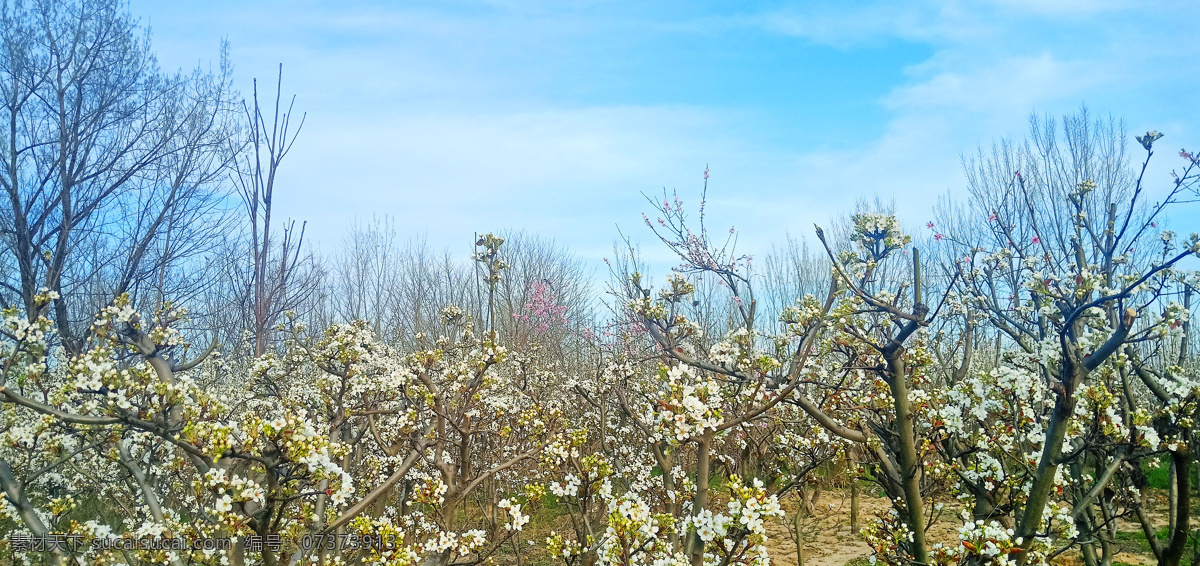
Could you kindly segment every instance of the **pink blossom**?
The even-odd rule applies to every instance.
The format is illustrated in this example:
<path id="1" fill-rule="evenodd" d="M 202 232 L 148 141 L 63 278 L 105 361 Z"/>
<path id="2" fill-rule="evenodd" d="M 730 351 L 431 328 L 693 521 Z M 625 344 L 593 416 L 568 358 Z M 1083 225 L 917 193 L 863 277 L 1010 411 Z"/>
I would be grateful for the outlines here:
<path id="1" fill-rule="evenodd" d="M 1180 158 L 1181 157 L 1185 159 L 1192 160 L 1193 158 L 1192 154 L 1191 153 L 1184 150 L 1179 151 Z"/>
<path id="2" fill-rule="evenodd" d="M 706 165 L 706 169 L 704 171 L 704 179 L 707 180 L 709 179 L 709 169 Z"/>
<path id="3" fill-rule="evenodd" d="M 1039 244 L 1041 241 L 1039 237 L 1038 236 L 1034 236 L 1031 240 L 1031 242 L 1035 244 Z"/>
<path id="4" fill-rule="evenodd" d="M 926 227 L 929 229 L 933 229 L 934 227 L 934 223 L 930 221 L 926 223 Z"/>
<path id="5" fill-rule="evenodd" d="M 987 219 L 989 222 L 997 220 L 997 214 L 994 210 L 989 216 Z"/>
<path id="6" fill-rule="evenodd" d="M 1155 228 L 1157 228 L 1157 223 L 1155 222 L 1151 222 L 1151 226 Z"/>
<path id="7" fill-rule="evenodd" d="M 521 312 L 512 314 L 514 318 L 533 325 L 537 332 L 547 332 L 554 323 L 567 323 L 566 315 L 567 307 L 559 304 L 547 280 L 533 282 L 531 293 Z"/>
<path id="8" fill-rule="evenodd" d="M 933 236 L 936 238 L 934 239 L 939 241 L 943 239 L 944 237 L 942 234 L 938 233 Z"/>

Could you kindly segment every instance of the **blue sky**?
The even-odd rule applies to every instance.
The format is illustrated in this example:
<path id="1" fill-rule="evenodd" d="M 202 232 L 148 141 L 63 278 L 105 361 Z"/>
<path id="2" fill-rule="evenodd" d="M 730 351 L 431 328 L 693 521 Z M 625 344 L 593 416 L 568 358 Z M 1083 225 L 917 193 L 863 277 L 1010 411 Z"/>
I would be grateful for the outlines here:
<path id="1" fill-rule="evenodd" d="M 221 39 L 229 39 L 238 88 L 246 94 L 253 76 L 272 85 L 279 62 L 284 64 L 284 89 L 308 115 L 304 131 L 278 177 L 277 206 L 282 215 L 308 221 L 310 237 L 325 252 L 335 249 L 351 221 L 385 214 L 395 217 L 400 230 L 465 256 L 476 231 L 523 229 L 553 238 L 592 263 L 609 254 L 619 227 L 638 242 L 653 242 L 639 215 L 649 209 L 641 194 L 677 188 L 685 202 L 695 205 L 706 164 L 711 167 L 710 218 L 716 227 L 738 226 L 743 252 L 762 254 L 787 234 L 804 235 L 865 197 L 895 198 L 905 226 L 923 225 L 937 196 L 961 190 L 960 154 L 997 139 L 1024 135 L 1030 112 L 1060 115 L 1087 105 L 1096 114 L 1124 117 L 1131 134 L 1153 129 L 1165 132 L 1164 148 L 1200 148 L 1200 3 L 1101 0 L 954 2 L 609 2 L 605 1 L 267 2 L 134 0 L 130 10 L 152 29 L 154 46 L 164 69 L 215 64 Z M 1159 152 L 1150 186 L 1166 188 L 1175 150 Z M 651 259 L 663 250 L 646 244 Z"/>

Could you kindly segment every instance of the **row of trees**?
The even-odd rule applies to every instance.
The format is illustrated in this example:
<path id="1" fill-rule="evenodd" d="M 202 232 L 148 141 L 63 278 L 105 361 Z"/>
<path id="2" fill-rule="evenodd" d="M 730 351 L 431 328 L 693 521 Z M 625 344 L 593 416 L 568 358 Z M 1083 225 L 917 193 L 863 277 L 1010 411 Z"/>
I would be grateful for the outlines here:
<path id="1" fill-rule="evenodd" d="M 682 258 L 680 273 L 713 277 L 729 292 L 731 334 L 708 349 L 696 341 L 694 286 L 678 275 L 656 301 L 633 273 L 627 292 L 637 321 L 645 327 L 662 358 L 736 386 L 734 391 L 768 391 L 763 404 L 792 404 L 827 435 L 841 438 L 893 502 L 894 512 L 870 528 L 878 558 L 895 563 L 988 560 L 1041 561 L 1078 546 L 1087 564 L 1113 563 L 1117 520 L 1136 518 L 1161 564 L 1179 564 L 1189 539 L 1191 443 L 1197 393 L 1188 318 L 1197 275 L 1175 266 L 1200 250 L 1200 234 L 1184 239 L 1158 226 L 1165 210 L 1193 195 L 1197 159 L 1181 150 L 1186 165 L 1157 203 L 1147 203 L 1144 175 L 1158 132 L 1136 137 L 1146 152 L 1139 168 L 1131 171 L 1118 125 L 1078 115 L 1058 125 L 1032 120 L 1030 137 L 1023 145 L 1000 145 L 965 162 L 970 199 L 940 206 L 929 247 L 936 251 L 933 278 L 893 216 L 867 211 L 854 214 L 849 242 L 830 241 L 819 227 L 815 233 L 827 255 L 830 288 L 822 300 L 812 295 L 776 312 L 786 329 L 757 330 L 754 279 L 740 256 L 711 244 L 704 229 L 690 231 L 679 203 L 661 202 L 656 232 Z M 735 404 L 717 414 L 736 415 L 687 438 L 695 447 L 695 508 L 704 507 L 709 454 L 717 433 L 759 415 L 760 408 Z M 1170 462 L 1169 529 L 1164 543 L 1147 509 L 1145 466 L 1156 466 L 1164 453 Z M 930 544 L 925 535 L 947 492 L 967 504 L 961 547 Z M 702 563 L 700 547 L 690 547 L 693 565 Z"/>
<path id="2" fill-rule="evenodd" d="M 0 75 L 6 122 L 0 180 L 9 198 L 0 219 L 4 245 L 3 319 L 0 323 L 0 524 L 5 531 L 71 542 L 13 558 L 55 564 L 471 564 L 549 559 L 571 565 L 768 564 L 767 523 L 784 514 L 780 498 L 802 498 L 818 471 L 875 483 L 893 507 L 865 525 L 876 559 L 895 564 L 1041 563 L 1076 550 L 1088 566 L 1114 563 L 1119 524 L 1140 525 L 1159 564 L 1178 565 L 1197 541 L 1192 522 L 1195 424 L 1199 381 L 1190 322 L 1200 238 L 1168 231 L 1169 214 L 1196 196 L 1198 159 L 1186 151 L 1172 182 L 1145 176 L 1161 134 L 1137 135 L 1136 158 L 1120 124 L 1080 114 L 1057 122 L 1033 119 L 1028 138 L 965 158 L 966 197 L 941 201 L 921 238 L 906 232 L 884 202 L 863 203 L 852 215 L 772 253 L 757 264 L 711 232 L 668 194 L 645 221 L 681 264 L 657 287 L 631 244 L 615 248 L 605 294 L 567 250 L 523 233 L 478 236 L 469 262 L 402 240 L 386 218 L 351 227 L 341 251 L 325 259 L 305 251 L 302 224 L 271 220 L 275 179 L 304 122 L 277 96 L 273 105 L 237 101 L 226 62 L 217 73 L 168 76 L 156 69 L 147 39 L 116 2 L 5 4 Z M 163 549 L 119 543 L 150 537 L 235 540 L 230 548 Z M 1148 495 L 1146 469 L 1169 467 L 1166 506 Z M 932 540 L 936 520 L 961 524 L 955 540 Z"/>

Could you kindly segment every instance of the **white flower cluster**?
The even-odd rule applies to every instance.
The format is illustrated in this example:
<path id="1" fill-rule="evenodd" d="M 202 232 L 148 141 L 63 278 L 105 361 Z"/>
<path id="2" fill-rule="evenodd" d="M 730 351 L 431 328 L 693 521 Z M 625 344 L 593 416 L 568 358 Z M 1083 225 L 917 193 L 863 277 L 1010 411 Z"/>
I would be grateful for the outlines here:
<path id="1" fill-rule="evenodd" d="M 732 475 L 727 484 L 731 491 L 731 497 L 727 505 L 728 513 L 714 513 L 706 508 L 687 519 L 686 526 L 688 530 L 693 530 L 698 538 L 708 544 L 714 544 L 718 547 L 711 550 L 721 552 L 728 556 L 738 556 L 743 558 L 735 563 L 757 566 L 767 566 L 770 562 L 766 544 L 765 518 L 784 516 L 776 495 L 768 495 L 761 480 L 756 478 L 751 485 L 743 485 L 740 477 Z"/>
<path id="2" fill-rule="evenodd" d="M 2 322 L 2 326 L 5 332 L 9 334 L 15 340 L 19 342 L 25 342 L 44 343 L 46 334 L 50 329 L 49 321 L 41 322 L 37 320 L 32 322 L 28 321 L 26 317 L 20 315 L 14 310 L 4 315 Z"/>
<path id="3" fill-rule="evenodd" d="M 721 392 L 719 384 L 711 378 L 702 380 L 697 377 L 694 370 L 688 366 L 676 366 L 671 368 L 661 367 L 659 372 L 660 378 L 664 383 L 663 397 L 652 409 L 649 418 L 656 426 L 663 438 L 683 442 L 689 438 L 703 434 L 706 429 L 715 429 L 721 422 L 721 411 L 719 407 Z"/>
<path id="4" fill-rule="evenodd" d="M 440 319 L 442 324 L 445 325 L 455 323 L 462 320 L 465 315 L 465 311 L 461 308 L 453 304 L 442 309 L 440 313 Z"/>
<path id="5" fill-rule="evenodd" d="M 1014 540 L 1014 530 L 1010 528 L 1005 528 L 996 521 L 985 522 L 980 520 L 966 523 L 958 529 L 958 535 L 964 549 L 967 553 L 981 557 L 986 564 L 994 564 L 998 566 L 1005 566 L 1016 563 L 1015 559 L 1010 557 L 1010 553 L 1020 540 Z"/>
<path id="6" fill-rule="evenodd" d="M 566 539 L 556 531 L 552 530 L 546 538 L 545 543 L 550 556 L 565 559 L 569 559 L 573 556 L 580 556 L 583 552 L 583 546 L 577 541 L 572 541 Z"/>
<path id="7" fill-rule="evenodd" d="M 321 472 L 324 476 L 334 478 L 339 481 L 331 482 L 338 487 L 329 494 L 330 500 L 334 507 L 340 507 L 346 503 L 355 491 L 352 476 L 331 460 L 330 455 L 326 450 L 322 452 L 314 452 L 300 459 L 300 463 L 306 464 L 310 472 Z"/>
<path id="8" fill-rule="evenodd" d="M 716 344 L 710 349 L 709 356 L 710 360 L 729 369 L 750 369 L 763 374 L 782 366 L 780 362 L 772 356 L 762 352 L 758 348 L 756 342 L 760 336 L 757 332 L 749 332 L 744 328 L 740 328 L 727 334 L 724 339 Z M 804 313 L 797 312 L 797 316 L 807 316 L 810 309 L 806 307 Z M 796 333 L 803 333 L 804 329 L 792 324 Z M 806 318 L 806 324 L 812 321 Z M 818 307 L 817 314 L 820 312 Z"/>
<path id="9" fill-rule="evenodd" d="M 214 468 L 204 475 L 205 487 L 214 493 L 214 507 L 218 514 L 232 512 L 234 502 L 253 502 L 264 505 L 266 492 L 259 484 L 247 478 L 235 475 L 231 478 L 227 477 L 226 469 Z"/>
<path id="10" fill-rule="evenodd" d="M 505 525 L 505 529 L 511 531 L 521 531 L 530 520 L 530 516 L 521 514 L 521 505 L 517 503 L 513 503 L 508 499 L 503 499 L 498 502 L 497 507 L 505 510 L 511 516 L 511 521 Z"/>
<path id="11" fill-rule="evenodd" d="M 1057 527 L 1057 531 L 1060 537 L 1070 540 L 1077 538 L 1079 534 L 1071 515 L 1072 507 L 1065 502 L 1060 502 L 1056 508 L 1052 505 L 1048 505 L 1044 515 L 1043 521 L 1047 519 L 1046 515 L 1049 515 L 1053 510 L 1053 516 Z"/>
<path id="12" fill-rule="evenodd" d="M 474 529 L 461 534 L 453 532 L 439 530 L 435 536 L 428 539 L 419 546 L 424 553 L 436 554 L 451 550 L 459 555 L 466 555 L 483 547 L 487 543 L 486 534 L 483 530 Z"/>
<path id="13" fill-rule="evenodd" d="M 557 481 L 551 481 L 549 487 L 550 491 L 557 497 L 573 497 L 578 494 L 579 489 L 581 485 L 581 481 L 579 477 L 574 474 L 567 474 L 565 478 L 565 485 L 561 484 Z"/>
<path id="14" fill-rule="evenodd" d="M 912 241 L 911 237 L 903 234 L 898 221 L 894 215 L 871 213 L 860 213 L 852 215 L 855 231 L 849 238 L 865 250 L 873 249 L 881 243 L 884 249 L 894 249 L 902 247 Z"/>
<path id="15" fill-rule="evenodd" d="M 690 530 L 694 530 L 699 538 L 706 543 L 712 542 L 727 535 L 730 524 L 734 522 L 734 518 L 721 513 L 715 514 L 707 509 L 703 509 L 696 515 L 691 516 L 688 520 Z"/>
<path id="16" fill-rule="evenodd" d="M 598 551 L 598 564 L 602 566 L 647 566 L 661 564 L 660 560 L 665 559 L 664 545 L 658 538 L 661 530 L 651 512 L 650 506 L 635 493 L 628 493 L 611 506 L 603 542 Z M 632 556 L 627 555 L 628 549 L 642 549 L 639 554 Z"/>
<path id="17" fill-rule="evenodd" d="M 736 482 L 741 481 L 735 476 L 729 480 L 733 485 L 734 497 L 728 504 L 730 515 L 745 528 L 752 533 L 761 535 L 765 534 L 764 517 L 783 517 L 783 511 L 775 495 L 767 495 L 763 482 L 755 477 L 752 486 L 739 486 Z"/>

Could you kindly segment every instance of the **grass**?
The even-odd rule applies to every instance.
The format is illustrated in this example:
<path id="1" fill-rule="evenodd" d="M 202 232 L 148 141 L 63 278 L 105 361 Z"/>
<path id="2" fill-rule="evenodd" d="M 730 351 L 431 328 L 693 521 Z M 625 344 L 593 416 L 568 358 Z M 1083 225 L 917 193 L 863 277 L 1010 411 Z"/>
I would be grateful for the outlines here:
<path id="1" fill-rule="evenodd" d="M 1124 542 L 1137 543 L 1137 547 L 1134 552 L 1146 555 L 1150 555 L 1152 551 L 1142 531 L 1118 531 L 1116 537 L 1117 542 Z M 1181 564 L 1182 565 L 1190 566 L 1193 562 L 1194 551 L 1191 547 L 1196 542 L 1194 538 L 1189 541 L 1189 549 L 1185 551 Z M 1169 531 L 1167 527 L 1162 527 L 1156 533 L 1156 537 L 1160 542 L 1160 544 L 1165 545 L 1169 539 Z M 1118 562 L 1114 562 L 1114 566 L 1119 566 L 1123 563 Z M 1194 531 L 1192 537 L 1198 536 Z"/>
<path id="2" fill-rule="evenodd" d="M 1151 553 L 1151 548 L 1143 532 L 1139 531 L 1117 531 L 1115 539 L 1118 542 L 1130 542 L 1137 543 L 1136 552 L 1146 554 Z M 1169 537 L 1169 533 L 1167 527 L 1162 527 L 1155 533 L 1157 540 L 1165 542 Z"/>
<path id="3" fill-rule="evenodd" d="M 1142 467 L 1148 481 L 1149 487 L 1157 489 L 1166 490 L 1169 488 L 1170 476 L 1170 464 L 1171 460 L 1169 454 L 1164 454 L 1160 456 L 1158 468 L 1152 468 L 1147 464 L 1148 460 L 1143 460 Z M 1200 466 L 1191 465 L 1192 477 L 1191 485 L 1196 485 L 1200 484 Z"/>
<path id="4" fill-rule="evenodd" d="M 1118 543 L 1136 543 L 1136 552 L 1141 553 L 1149 553 L 1151 549 L 1143 533 L 1139 531 L 1117 531 L 1115 539 Z"/>
<path id="5" fill-rule="evenodd" d="M 1160 465 L 1156 468 L 1151 468 L 1144 461 L 1142 466 L 1143 470 L 1146 475 L 1149 486 L 1153 488 L 1166 490 L 1169 486 L 1170 471 L 1169 473 L 1170 461 L 1169 456 L 1163 455 L 1159 461 Z"/>

